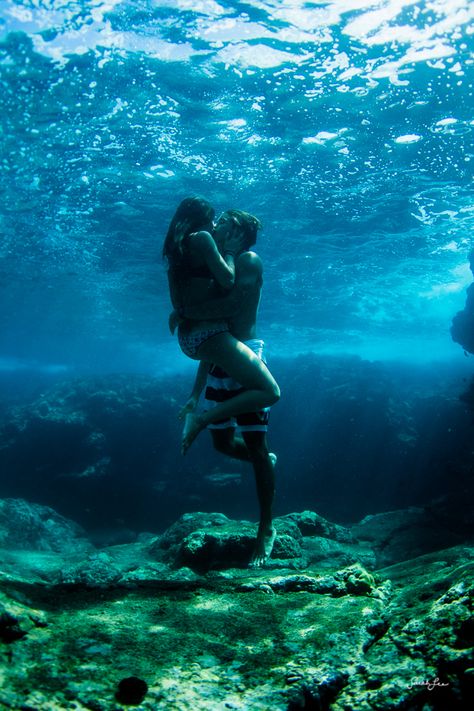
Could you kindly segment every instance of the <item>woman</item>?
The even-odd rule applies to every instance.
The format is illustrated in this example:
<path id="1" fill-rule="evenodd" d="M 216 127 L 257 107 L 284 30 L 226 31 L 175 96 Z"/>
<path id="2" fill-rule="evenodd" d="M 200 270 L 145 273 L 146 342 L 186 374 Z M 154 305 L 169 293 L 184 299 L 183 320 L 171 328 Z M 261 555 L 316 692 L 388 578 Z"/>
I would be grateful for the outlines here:
<path id="1" fill-rule="evenodd" d="M 182 454 L 186 452 L 198 434 L 210 423 L 244 413 L 262 409 L 275 403 L 280 397 L 279 387 L 266 366 L 247 346 L 232 336 L 226 320 L 194 321 L 185 318 L 186 308 L 213 298 L 232 288 L 235 276 L 235 257 L 243 248 L 243 235 L 237 223 L 221 225 L 219 229 L 223 244 L 221 254 L 212 236 L 214 211 L 209 202 L 199 197 L 191 197 L 182 201 L 172 219 L 165 239 L 163 254 L 168 263 L 168 273 L 171 301 L 179 318 L 178 337 L 182 351 L 192 359 L 213 363 L 219 366 L 242 385 L 244 391 L 204 413 L 188 412 L 186 417 L 182 440 Z"/>

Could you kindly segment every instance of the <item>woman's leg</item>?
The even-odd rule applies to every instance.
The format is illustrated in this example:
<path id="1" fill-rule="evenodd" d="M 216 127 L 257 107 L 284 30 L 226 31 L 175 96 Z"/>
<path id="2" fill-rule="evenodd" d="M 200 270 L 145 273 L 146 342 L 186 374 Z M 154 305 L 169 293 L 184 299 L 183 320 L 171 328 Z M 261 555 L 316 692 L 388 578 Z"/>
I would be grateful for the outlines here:
<path id="1" fill-rule="evenodd" d="M 233 337 L 228 331 L 216 335 L 204 342 L 199 348 L 197 354 L 199 360 L 209 361 L 219 366 L 244 387 L 242 392 L 226 401 L 217 405 L 210 410 L 201 414 L 189 413 L 187 417 L 183 433 L 182 446 L 182 453 L 184 454 L 202 429 L 210 423 L 225 419 L 243 413 L 259 410 L 272 405 L 280 398 L 280 391 L 278 385 L 263 361 L 247 346 Z"/>

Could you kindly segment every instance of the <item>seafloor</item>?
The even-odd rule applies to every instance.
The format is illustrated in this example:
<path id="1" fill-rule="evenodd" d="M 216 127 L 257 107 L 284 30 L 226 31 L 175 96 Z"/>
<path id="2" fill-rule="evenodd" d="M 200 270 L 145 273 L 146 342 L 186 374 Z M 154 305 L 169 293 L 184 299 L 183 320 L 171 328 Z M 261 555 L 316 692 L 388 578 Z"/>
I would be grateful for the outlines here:
<path id="1" fill-rule="evenodd" d="M 284 711 L 297 709 L 372 710 L 388 709 L 439 710 L 466 708 L 473 691 L 474 669 L 473 576 L 474 548 L 461 542 L 440 524 L 439 511 L 415 508 L 372 516 L 351 527 L 338 526 L 309 511 L 277 518 L 278 535 L 272 562 L 260 571 L 246 568 L 256 529 L 248 522 L 232 521 L 221 514 L 185 514 L 161 536 L 143 535 L 133 542 L 96 548 L 73 523 L 49 509 L 16 498 L 0 501 L 1 587 L 0 607 L 1 673 L 0 708 L 28 711 L 65 709 L 111 711 L 132 707 L 144 711 L 159 709 Z"/>

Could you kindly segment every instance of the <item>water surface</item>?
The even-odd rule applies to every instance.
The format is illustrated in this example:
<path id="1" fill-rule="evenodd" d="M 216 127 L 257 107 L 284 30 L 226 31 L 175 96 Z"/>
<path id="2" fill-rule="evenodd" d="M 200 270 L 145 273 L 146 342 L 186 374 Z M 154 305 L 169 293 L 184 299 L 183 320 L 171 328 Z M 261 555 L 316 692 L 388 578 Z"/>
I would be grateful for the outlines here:
<path id="1" fill-rule="evenodd" d="M 95 2 L 40 0 L 0 0 L 1 163 L 1 246 L 0 357 L 5 368 L 30 364 L 86 370 L 129 369 L 153 371 L 188 364 L 165 327 L 170 303 L 160 253 L 164 231 L 178 201 L 190 193 L 204 194 L 221 210 L 233 206 L 253 211 L 265 224 L 258 247 L 265 263 L 265 289 L 261 312 L 261 331 L 273 352 L 290 355 L 300 352 L 356 353 L 368 358 L 422 359 L 463 358 L 462 349 L 450 341 L 451 316 L 463 307 L 466 287 L 473 280 L 468 263 L 473 224 L 473 4 L 465 0 L 372 0 L 215 2 L 211 0 L 150 0 Z"/>

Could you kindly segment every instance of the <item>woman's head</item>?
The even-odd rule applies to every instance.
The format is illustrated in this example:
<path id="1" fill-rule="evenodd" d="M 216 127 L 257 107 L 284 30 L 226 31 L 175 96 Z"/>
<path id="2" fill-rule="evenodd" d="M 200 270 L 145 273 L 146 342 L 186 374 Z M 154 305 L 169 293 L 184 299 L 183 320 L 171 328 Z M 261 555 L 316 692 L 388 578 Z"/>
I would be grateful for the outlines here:
<path id="1" fill-rule="evenodd" d="M 244 250 L 247 250 L 256 243 L 258 230 L 262 227 L 261 222 L 254 216 L 244 211 L 235 209 L 231 209 L 224 212 L 219 218 L 216 225 L 215 232 L 216 241 L 219 243 L 219 238 L 224 238 L 228 231 L 233 226 L 240 228 L 244 237 Z"/>
<path id="2" fill-rule="evenodd" d="M 211 231 L 215 214 L 214 208 L 206 199 L 199 196 L 192 196 L 184 199 L 179 205 L 170 223 L 163 247 L 163 255 L 166 257 L 173 253 L 182 253 L 182 239 L 191 233 L 203 230 Z M 176 226 L 182 222 L 185 226 L 184 232 L 176 235 Z"/>

